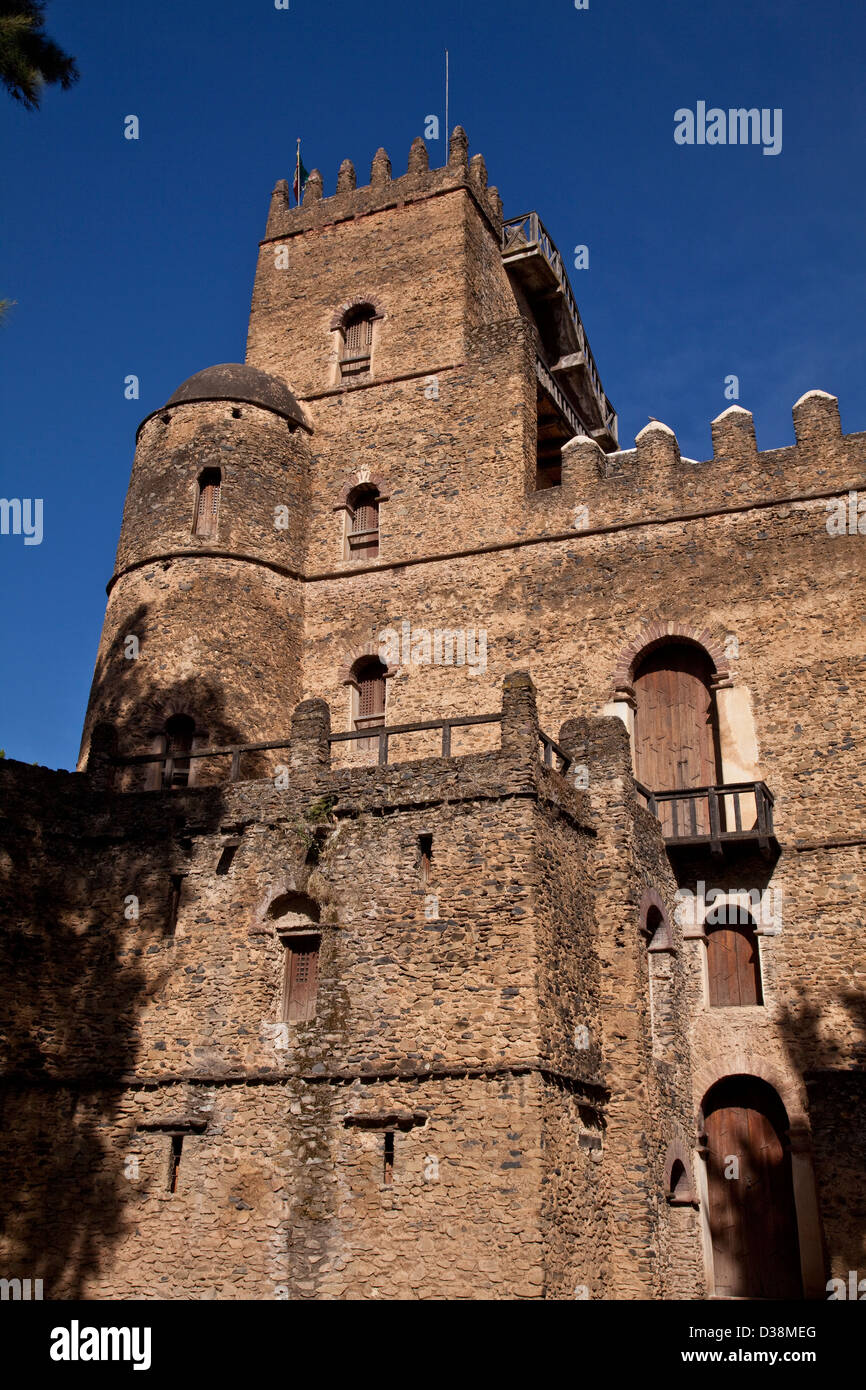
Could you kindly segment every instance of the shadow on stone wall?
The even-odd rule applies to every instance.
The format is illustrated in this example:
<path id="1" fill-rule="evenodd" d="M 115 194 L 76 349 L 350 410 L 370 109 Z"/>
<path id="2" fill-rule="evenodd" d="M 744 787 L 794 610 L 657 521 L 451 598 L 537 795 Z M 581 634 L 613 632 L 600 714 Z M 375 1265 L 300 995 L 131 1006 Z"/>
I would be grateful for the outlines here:
<path id="1" fill-rule="evenodd" d="M 92 1296 L 94 1285 L 111 1269 L 113 1247 L 124 1232 L 126 1200 L 133 1192 L 124 1175 L 124 1159 L 136 1116 L 126 1107 L 130 1081 L 139 1063 L 138 1022 L 154 985 L 171 973 L 172 963 L 165 959 L 166 916 L 172 875 L 184 866 L 184 825 L 216 830 L 224 819 L 224 796 L 218 787 L 124 795 L 103 791 L 89 777 L 0 761 L 0 1042 L 3 1075 L 0 1110 L 0 1277 L 43 1279 L 45 1299 Z M 183 682 L 167 694 L 173 702 L 201 698 L 222 729 L 230 729 L 216 680 Z M 125 917 L 129 894 L 141 895 L 138 920 Z M 133 708 L 143 710 L 158 697 L 143 690 Z"/>
<path id="2" fill-rule="evenodd" d="M 856 1271 L 858 1279 L 866 1277 L 866 1098 L 866 993 L 852 989 L 841 990 L 837 1001 L 846 1013 L 849 1025 L 835 1036 L 829 1034 L 822 1007 L 811 998 L 805 986 L 799 986 L 797 1003 L 787 1006 L 778 1025 L 793 1069 L 804 1077 L 808 1095 L 812 1155 L 824 1236 L 832 1274 L 846 1279 L 850 1270 Z"/>
<path id="3" fill-rule="evenodd" d="M 158 640 L 158 634 L 149 635 L 152 624 L 150 605 L 140 604 L 123 623 L 123 630 L 105 653 L 98 654 L 88 705 L 88 717 L 82 742 L 82 756 L 86 755 L 96 719 L 102 727 L 114 726 L 119 752 L 125 755 L 153 752 L 155 739 L 164 732 L 167 719 L 178 713 L 192 716 L 196 727 L 195 746 L 223 746 L 244 741 L 238 722 L 228 717 L 220 671 L 198 670 L 182 679 L 165 680 L 155 659 L 144 660 L 145 640 L 149 650 Z M 194 765 L 200 783 L 210 784 L 228 779 L 229 763 L 226 758 L 207 763 L 196 760 Z M 143 790 L 149 786 L 146 767 L 122 774 L 117 787 L 126 790 Z M 124 653 L 125 634 L 144 635 L 139 659 L 129 659 Z M 243 772 L 244 776 L 262 775 L 248 756 Z"/>

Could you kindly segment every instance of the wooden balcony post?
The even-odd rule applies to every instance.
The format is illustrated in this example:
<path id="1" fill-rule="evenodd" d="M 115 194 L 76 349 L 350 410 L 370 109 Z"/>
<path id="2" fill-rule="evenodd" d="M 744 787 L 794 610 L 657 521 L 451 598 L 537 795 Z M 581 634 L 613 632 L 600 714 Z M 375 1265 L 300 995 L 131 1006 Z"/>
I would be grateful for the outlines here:
<path id="1" fill-rule="evenodd" d="M 714 786 L 708 789 L 708 797 L 711 844 L 711 853 L 718 856 L 722 855 L 720 815 L 718 792 Z"/>

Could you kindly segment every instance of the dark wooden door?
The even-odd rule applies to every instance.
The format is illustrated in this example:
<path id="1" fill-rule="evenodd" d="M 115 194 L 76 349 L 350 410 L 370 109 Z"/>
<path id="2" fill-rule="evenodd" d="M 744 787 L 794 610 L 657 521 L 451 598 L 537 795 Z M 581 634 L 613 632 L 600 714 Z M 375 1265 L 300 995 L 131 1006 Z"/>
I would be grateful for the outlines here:
<path id="1" fill-rule="evenodd" d="M 748 1298 L 793 1299 L 802 1297 L 799 1252 L 789 1150 L 783 1145 L 784 1120 L 780 1102 L 770 1087 L 748 1078 L 737 1078 L 736 1084 L 724 1085 L 706 1119 L 709 1218 L 713 1255 L 714 1290 L 717 1295 Z M 732 1159 L 738 1160 L 738 1176 L 725 1176 L 732 1173 Z"/>
<path id="2" fill-rule="evenodd" d="M 290 1022 L 309 1021 L 315 1017 L 317 985 L 319 942 L 319 937 L 304 937 L 291 941 L 286 968 L 286 981 L 284 1005 L 284 1020 Z"/>
<path id="3" fill-rule="evenodd" d="M 715 1007 L 756 1005 L 762 1002 L 757 936 L 746 924 L 737 926 L 723 926 L 712 928 L 708 933 L 707 956 L 710 1005 Z"/>
<path id="4" fill-rule="evenodd" d="M 635 679 L 636 712 L 635 719 L 636 777 L 653 792 L 712 785 L 718 780 L 713 696 L 710 687 L 711 662 L 699 648 L 685 644 L 670 644 L 652 651 L 639 667 Z M 673 803 L 659 803 L 659 814 L 666 834 L 709 834 L 709 814 L 706 802 L 683 799 Z"/>

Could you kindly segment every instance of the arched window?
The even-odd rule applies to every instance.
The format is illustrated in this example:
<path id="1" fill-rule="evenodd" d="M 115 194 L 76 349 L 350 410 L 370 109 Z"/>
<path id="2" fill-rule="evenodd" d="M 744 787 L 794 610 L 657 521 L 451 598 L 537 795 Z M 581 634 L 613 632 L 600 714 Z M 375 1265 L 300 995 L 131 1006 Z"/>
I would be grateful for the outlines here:
<path id="1" fill-rule="evenodd" d="M 738 907 L 735 902 L 727 901 L 718 907 L 709 909 L 707 916 L 707 960 L 709 1003 L 711 1007 L 759 1005 L 763 1003 L 758 939 L 750 915 Z"/>
<path id="2" fill-rule="evenodd" d="M 711 683 L 713 664 L 708 654 L 699 646 L 684 642 L 670 642 L 651 649 L 636 667 L 634 679 L 635 703 L 635 769 L 637 779 L 652 791 L 659 792 L 717 785 L 721 779 L 715 703 Z M 685 799 L 659 802 L 659 815 L 665 835 L 694 836 L 708 835 L 710 827 L 706 800 Z"/>
<path id="3" fill-rule="evenodd" d="M 370 657 L 358 662 L 353 672 L 353 723 L 356 730 L 380 727 L 385 724 L 386 684 L 386 668 L 378 658 Z M 358 740 L 358 747 L 365 748 L 372 746 L 372 741 Z"/>
<path id="4" fill-rule="evenodd" d="M 165 724 L 164 743 L 165 761 L 163 765 L 162 787 L 167 788 L 187 787 L 190 780 L 190 759 L 188 755 L 192 750 L 195 728 L 195 722 L 189 715 L 178 714 L 169 718 Z"/>
<path id="5" fill-rule="evenodd" d="M 353 490 L 348 499 L 347 542 L 347 558 L 376 558 L 379 553 L 379 509 L 380 495 L 378 489 L 372 485 L 364 485 Z"/>
<path id="6" fill-rule="evenodd" d="M 198 536 L 211 537 L 216 536 L 218 519 L 221 485 L 221 470 L 214 468 L 208 468 L 201 473 L 198 483 L 198 492 L 194 523 L 194 534 Z"/>
<path id="7" fill-rule="evenodd" d="M 661 910 L 656 905 L 652 905 L 648 908 L 643 930 L 647 943 L 648 952 L 668 952 L 673 950 L 670 928 Z"/>
<path id="8" fill-rule="evenodd" d="M 672 1165 L 668 1198 L 671 1204 L 683 1205 L 692 1203 L 693 1199 L 688 1175 L 684 1163 L 677 1158 Z"/>
<path id="9" fill-rule="evenodd" d="M 702 1104 L 701 1155 L 707 1167 L 708 1219 L 713 1258 L 713 1293 L 717 1296 L 756 1299 L 798 1299 L 803 1295 L 787 1113 L 776 1091 L 768 1083 L 748 1075 L 726 1077 L 710 1089 Z"/>
<path id="10" fill-rule="evenodd" d="M 374 308 L 370 305 L 360 305 L 349 311 L 341 325 L 340 368 L 342 381 L 353 381 L 370 375 L 373 328 L 373 322 L 376 316 Z"/>

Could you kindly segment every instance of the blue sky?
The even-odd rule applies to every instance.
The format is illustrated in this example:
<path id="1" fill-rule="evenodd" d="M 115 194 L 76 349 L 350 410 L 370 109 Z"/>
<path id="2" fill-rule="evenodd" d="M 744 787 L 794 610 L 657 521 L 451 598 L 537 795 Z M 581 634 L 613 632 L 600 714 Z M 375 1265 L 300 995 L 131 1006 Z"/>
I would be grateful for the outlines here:
<path id="1" fill-rule="evenodd" d="M 291 172 L 297 135 L 307 168 L 320 167 L 330 194 L 341 159 L 351 157 L 364 183 L 376 148 L 384 144 L 399 175 L 428 114 L 444 116 L 443 52 L 450 50 L 450 124 L 463 123 L 511 217 L 536 207 L 566 259 L 577 243 L 590 247 L 590 268 L 570 275 L 606 389 L 618 410 L 623 447 L 652 415 L 674 427 L 684 454 L 708 457 L 711 419 L 726 407 L 724 378 L 739 376 L 740 402 L 755 414 L 760 449 L 792 443 L 791 405 L 806 390 L 818 386 L 839 396 L 844 430 L 866 430 L 864 227 L 864 10 L 846 0 L 738 0 L 708 7 L 689 0 L 594 0 L 581 12 L 571 0 L 444 0 L 430 6 L 398 0 L 291 0 L 288 12 L 265 0 L 49 0 L 47 31 L 78 59 L 82 79 L 71 92 L 48 91 L 39 112 L 29 114 L 0 92 L 0 167 L 4 199 L 0 294 L 18 302 L 0 333 L 0 496 L 44 499 L 44 540 L 37 547 L 0 535 L 2 678 L 0 682 L 0 744 L 9 756 L 59 767 L 74 767 L 139 420 L 190 374 L 210 363 L 242 359 L 255 259 L 273 183 Z M 783 148 L 775 158 L 754 147 L 679 147 L 673 140 L 675 110 L 698 103 L 783 109 Z M 133 372 L 142 381 L 139 401 L 124 400 L 124 377 Z M 140 118 L 140 140 L 122 138 L 127 114 Z M 431 164 L 444 162 L 443 142 L 430 142 Z"/>

